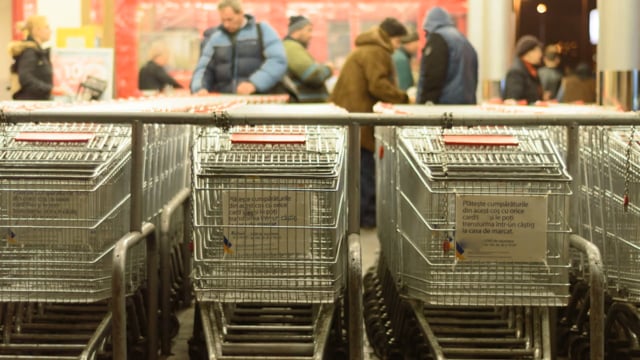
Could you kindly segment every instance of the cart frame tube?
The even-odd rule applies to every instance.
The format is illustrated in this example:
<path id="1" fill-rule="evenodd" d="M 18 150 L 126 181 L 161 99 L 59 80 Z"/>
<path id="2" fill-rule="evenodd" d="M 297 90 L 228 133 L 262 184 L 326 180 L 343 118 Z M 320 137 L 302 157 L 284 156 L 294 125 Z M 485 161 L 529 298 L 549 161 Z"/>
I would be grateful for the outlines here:
<path id="1" fill-rule="evenodd" d="M 347 279 L 348 283 L 347 290 L 347 317 L 348 323 L 347 336 L 350 359 L 363 359 L 363 310 L 361 249 L 360 238 L 360 126 L 351 124 L 348 128 L 348 167 L 347 176 L 348 216 L 348 268 Z"/>
<path id="2" fill-rule="evenodd" d="M 461 126 L 499 125 L 510 126 L 568 126 L 569 153 L 568 166 L 572 173 L 579 171 L 578 126 L 615 125 L 640 125 L 640 113 L 634 112 L 598 114 L 522 114 L 468 113 L 460 114 L 444 111 L 440 113 L 407 115 L 363 113 L 353 113 L 341 115 L 311 114 L 306 115 L 269 113 L 250 114 L 234 109 L 206 114 L 202 113 L 168 112 L 163 113 L 125 112 L 106 113 L 78 112 L 61 108 L 53 112 L 31 111 L 1 112 L 2 118 L 9 123 L 42 122 L 86 122 L 89 117 L 93 123 L 109 123 L 132 124 L 132 203 L 131 226 L 134 232 L 121 239 L 119 248 L 126 254 L 126 249 L 141 239 L 143 235 L 134 231 L 141 225 L 142 174 L 135 175 L 142 166 L 142 123 L 213 125 L 225 128 L 238 125 L 300 125 L 317 124 L 341 126 L 349 125 L 349 169 L 359 169 L 359 150 L 358 125 L 403 126 L 440 126 L 446 128 Z M 350 170 L 348 174 L 350 207 L 348 229 L 349 254 L 348 297 L 349 341 L 350 358 L 362 358 L 362 311 L 352 311 L 361 307 L 362 278 L 352 275 L 361 270 L 359 227 L 359 193 L 359 171 Z M 591 314 L 590 318 L 591 334 L 591 359 L 602 359 L 604 355 L 604 278 L 599 250 L 585 239 L 576 235 L 570 235 L 570 245 L 588 254 L 590 270 Z M 114 276 L 112 280 L 114 302 L 113 323 L 114 358 L 126 358 L 126 331 L 124 301 L 124 256 L 116 252 L 114 256 Z M 157 257 L 155 237 L 150 233 L 147 246 L 148 268 L 156 266 Z M 571 199 L 570 222 L 575 228 L 577 221 L 576 195 Z M 157 345 L 157 329 L 155 325 L 149 327 L 149 346 Z M 157 286 L 157 271 L 149 271 L 149 290 Z M 149 296 L 149 311 L 157 310 L 157 297 Z M 149 322 L 157 322 L 156 316 L 148 316 Z M 574 175 L 574 182 L 580 178 Z M 117 256 L 122 256 L 117 263 Z"/>
<path id="3" fill-rule="evenodd" d="M 220 113 L 202 113 L 168 112 L 164 113 L 144 112 L 99 113 L 74 111 L 61 108 L 53 112 L 26 111 L 4 112 L 7 123 L 48 122 L 75 123 L 86 123 L 88 118 L 94 123 L 131 124 L 132 120 L 152 124 L 190 124 L 204 126 L 274 125 L 331 125 L 335 126 L 358 125 L 403 126 L 476 126 L 496 125 L 511 126 L 551 126 L 584 125 L 588 126 L 603 125 L 611 126 L 624 125 L 640 125 L 640 113 L 628 112 L 597 114 L 524 114 L 467 113 L 457 114 L 444 111 L 440 114 L 417 114 L 407 115 L 364 113 L 334 114 L 282 114 L 276 113 L 244 114 L 239 110 L 229 110 L 224 112 L 224 116 Z"/>
<path id="4" fill-rule="evenodd" d="M 171 351 L 171 340 L 169 334 L 170 297 L 170 232 L 173 215 L 176 209 L 190 200 L 191 189 L 187 188 L 183 188 L 163 207 L 160 224 L 160 242 L 159 246 L 160 266 L 160 274 L 161 314 L 161 351 L 162 355 L 170 355 Z M 185 237 L 183 241 L 187 240 L 185 231 Z"/>
<path id="5" fill-rule="evenodd" d="M 155 234 L 155 226 L 150 223 L 143 223 L 141 232 L 130 232 L 120 239 L 115 246 L 113 260 L 112 285 L 112 308 L 113 320 L 112 327 L 113 359 L 127 359 L 126 324 L 126 288 L 125 279 L 126 257 L 128 250 L 142 240 L 146 238 L 147 252 L 147 271 L 148 285 L 147 289 L 148 309 L 147 323 L 148 327 L 148 336 L 147 343 L 148 359 L 157 359 L 157 314 L 158 302 L 156 290 L 158 281 L 157 266 L 157 244 Z"/>
<path id="6" fill-rule="evenodd" d="M 583 238 L 572 233 L 569 238 L 571 246 L 581 251 L 587 255 L 589 269 L 590 301 L 589 317 L 590 335 L 590 358 L 594 360 L 605 359 L 604 332 L 604 320 L 605 322 L 604 307 L 605 277 L 603 271 L 603 266 L 599 250 L 594 244 Z"/>

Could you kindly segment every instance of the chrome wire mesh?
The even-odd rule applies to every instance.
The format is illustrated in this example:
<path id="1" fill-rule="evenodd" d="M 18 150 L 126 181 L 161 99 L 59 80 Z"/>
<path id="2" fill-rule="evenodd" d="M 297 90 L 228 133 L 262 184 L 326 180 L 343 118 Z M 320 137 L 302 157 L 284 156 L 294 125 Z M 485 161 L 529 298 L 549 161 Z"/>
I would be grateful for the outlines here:
<path id="1" fill-rule="evenodd" d="M 640 146 L 636 130 L 629 127 L 597 127 L 583 130 L 581 134 L 581 141 L 589 146 L 584 146 L 581 151 L 581 176 L 582 184 L 580 196 L 581 204 L 581 235 L 590 240 L 600 248 L 610 293 L 615 297 L 633 302 L 640 302 L 640 228 L 640 209 L 639 205 L 640 193 Z M 629 201 L 625 210 L 625 193 Z"/>
<path id="2" fill-rule="evenodd" d="M 388 181 L 378 185 L 378 194 L 382 194 L 382 201 L 391 205 L 384 212 L 395 207 L 395 220 L 383 220 L 384 226 L 392 226 L 396 232 L 380 229 L 382 249 L 387 259 L 396 271 L 395 278 L 405 295 L 435 305 L 493 306 L 512 305 L 541 306 L 560 306 L 568 302 L 568 272 L 570 265 L 568 241 L 566 235 L 569 230 L 565 208 L 567 198 L 571 193 L 569 186 L 571 179 L 554 145 L 545 131 L 536 128 L 487 127 L 442 129 L 426 127 L 403 127 L 395 130 L 395 140 L 392 131 L 378 130 L 378 144 L 386 145 L 378 162 L 382 167 L 380 172 L 397 174 L 393 180 L 383 174 L 379 179 Z M 456 196 L 485 195 L 500 201 L 518 201 L 518 197 L 537 196 L 545 197 L 547 212 L 546 230 L 539 240 L 546 243 L 546 255 L 539 261 L 529 261 L 502 259 L 498 261 L 464 260 L 456 254 Z M 448 135 L 477 136 L 505 135 L 517 140 L 513 146 L 446 144 L 444 138 Z M 387 151 L 395 144 L 395 151 Z M 388 155 L 395 155 L 395 159 L 388 159 Z"/>
<path id="3" fill-rule="evenodd" d="M 242 302 L 315 303 L 335 302 L 343 283 L 344 241 L 346 213 L 345 178 L 345 131 L 341 128 L 317 126 L 259 126 L 233 128 L 227 133 L 211 128 L 203 128 L 198 131 L 193 151 L 194 225 L 194 277 L 196 297 L 201 301 Z M 258 144 L 233 141 L 236 134 L 267 136 L 295 135 L 300 141 L 274 141 Z"/>
<path id="4" fill-rule="evenodd" d="M 110 296 L 111 258 L 114 244 L 129 227 L 130 128 L 121 126 L 88 124 L 26 124 L 7 126 L 3 134 L 4 146 L 0 152 L 0 230 L 3 234 L 4 246 L 0 247 L 0 300 L 5 301 L 39 301 L 88 302 L 100 300 Z M 144 246 L 133 248 L 127 274 L 127 285 L 132 289 L 140 285 L 144 278 Z M 74 142 L 67 141 L 66 137 L 81 134 L 85 140 Z"/>

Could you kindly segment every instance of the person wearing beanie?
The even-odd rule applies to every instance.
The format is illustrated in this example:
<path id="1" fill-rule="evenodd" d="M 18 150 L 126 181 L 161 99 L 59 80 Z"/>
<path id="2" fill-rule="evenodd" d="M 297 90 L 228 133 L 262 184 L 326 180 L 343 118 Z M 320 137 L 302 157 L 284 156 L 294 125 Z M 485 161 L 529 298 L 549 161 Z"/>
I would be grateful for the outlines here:
<path id="1" fill-rule="evenodd" d="M 476 51 L 467 39 L 456 27 L 449 13 L 441 7 L 435 7 L 427 12 L 423 26 L 427 39 L 423 52 L 418 83 L 416 102 L 422 104 L 426 103 L 441 104 L 476 104 L 476 92 L 478 81 L 478 60 Z"/>
<path id="2" fill-rule="evenodd" d="M 543 93 L 537 69 L 541 62 L 542 56 L 542 44 L 536 37 L 529 35 L 525 35 L 518 40 L 515 47 L 515 52 L 516 56 L 506 76 L 503 96 L 503 100 L 526 101 L 529 105 L 543 99 Z"/>
<path id="3" fill-rule="evenodd" d="M 409 103 L 409 96 L 396 85 L 392 56 L 393 51 L 401 45 L 401 38 L 407 34 L 404 24 L 393 18 L 387 18 L 377 27 L 358 35 L 355 42 L 356 47 L 346 59 L 330 98 L 333 103 L 344 108 L 350 112 L 372 112 L 374 104 L 380 101 L 390 103 Z M 360 220 L 362 228 L 371 228 L 376 226 L 375 176 L 374 145 L 373 126 L 361 126 L 361 201 Z"/>
<path id="4" fill-rule="evenodd" d="M 411 64 L 411 60 L 415 57 L 419 48 L 419 39 L 418 34 L 414 31 L 401 38 L 401 47 L 395 50 L 392 56 L 400 89 L 404 91 L 415 85 Z"/>
<path id="5" fill-rule="evenodd" d="M 312 56 L 307 48 L 312 37 L 313 27 L 309 19 L 303 16 L 292 16 L 289 20 L 288 32 L 283 42 L 288 63 L 287 74 L 294 84 L 294 88 L 292 89 L 294 100 L 300 102 L 325 102 L 328 97 L 328 92 L 325 85 L 325 81 L 332 76 L 332 71 L 331 67 L 317 62 Z"/>

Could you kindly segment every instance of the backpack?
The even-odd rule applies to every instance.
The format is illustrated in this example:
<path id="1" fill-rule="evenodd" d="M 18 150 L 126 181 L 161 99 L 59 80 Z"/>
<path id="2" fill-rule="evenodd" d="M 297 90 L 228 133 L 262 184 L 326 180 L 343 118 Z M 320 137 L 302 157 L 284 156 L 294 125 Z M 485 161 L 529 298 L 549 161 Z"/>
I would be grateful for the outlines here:
<path id="1" fill-rule="evenodd" d="M 290 96 L 289 102 L 299 102 L 299 91 L 297 86 L 291 78 L 290 78 L 286 72 L 281 79 L 268 92 L 272 94 L 286 94 Z M 257 28 L 258 42 L 260 48 L 260 52 L 263 61 L 265 60 L 264 51 L 264 45 L 263 40 L 262 27 L 260 22 L 256 24 Z"/>
<path id="2" fill-rule="evenodd" d="M 20 55 L 12 56 L 13 61 L 10 67 L 10 76 L 9 81 L 10 79 L 9 86 L 7 87 L 12 99 L 15 94 L 21 90 L 21 86 L 17 70 L 18 62 Z"/>
<path id="3" fill-rule="evenodd" d="M 10 66 L 10 82 L 8 87 L 7 85 L 7 89 L 12 97 L 21 90 L 21 86 L 18 73 L 18 63 L 21 56 L 25 48 L 29 47 L 33 48 L 38 46 L 32 41 L 14 41 L 9 44 L 8 50 L 9 55 L 13 60 Z"/>
<path id="4" fill-rule="evenodd" d="M 21 87 L 19 79 L 19 75 L 15 72 L 11 72 L 10 75 L 10 82 L 8 87 L 7 88 L 11 96 L 11 99 L 17 93 L 21 90 Z"/>

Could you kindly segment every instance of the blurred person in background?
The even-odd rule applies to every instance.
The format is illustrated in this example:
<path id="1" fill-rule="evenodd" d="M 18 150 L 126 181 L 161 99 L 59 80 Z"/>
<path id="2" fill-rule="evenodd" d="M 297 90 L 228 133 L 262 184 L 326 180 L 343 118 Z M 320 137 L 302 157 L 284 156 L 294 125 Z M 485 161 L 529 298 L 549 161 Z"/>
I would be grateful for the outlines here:
<path id="1" fill-rule="evenodd" d="M 330 66 L 318 63 L 311 55 L 307 48 L 312 37 L 313 27 L 309 19 L 303 16 L 293 16 L 289 18 L 288 32 L 283 42 L 287 58 L 288 66 L 287 74 L 293 82 L 295 87 L 294 91 L 297 102 L 325 102 L 329 95 L 324 82 L 331 77 L 333 72 Z"/>
<path id="2" fill-rule="evenodd" d="M 516 56 L 506 76 L 503 97 L 504 100 L 513 101 L 526 101 L 529 105 L 543 99 L 543 93 L 537 69 L 541 62 L 542 56 L 542 44 L 536 37 L 529 35 L 524 35 L 517 41 L 515 49 Z"/>
<path id="3" fill-rule="evenodd" d="M 558 100 L 562 102 L 569 103 L 579 102 L 586 103 L 596 103 L 596 80 L 593 74 L 590 66 L 586 63 L 583 62 L 578 64 L 573 73 L 563 79 L 560 88 L 558 95 Z"/>
<path id="4" fill-rule="evenodd" d="M 269 93 L 281 79 L 287 70 L 287 60 L 283 45 L 276 31 L 266 22 L 257 23 L 253 15 L 245 14 L 240 0 L 223 0 L 218 3 L 218 8 L 221 24 L 211 35 L 205 44 L 191 81 L 191 92 L 199 94 L 205 94 L 210 92 L 231 93 L 246 95 L 257 93 Z"/>
<path id="5" fill-rule="evenodd" d="M 419 36 L 415 31 L 411 31 L 401 39 L 402 46 L 395 50 L 392 56 L 398 80 L 398 85 L 401 90 L 406 91 L 415 85 L 412 69 L 411 62 L 416 55 L 419 49 Z"/>
<path id="6" fill-rule="evenodd" d="M 556 99 L 563 75 L 559 67 L 561 62 L 561 55 L 557 45 L 556 44 L 546 45 L 544 50 L 543 63 L 544 66 L 538 69 L 538 73 L 543 91 L 543 100 L 549 100 Z"/>
<path id="7" fill-rule="evenodd" d="M 151 46 L 149 52 L 149 61 L 139 70 L 138 88 L 141 90 L 149 90 L 161 92 L 167 87 L 174 88 L 182 88 L 182 85 L 178 83 L 175 79 L 168 74 L 165 68 L 169 60 L 169 50 L 165 44 L 161 42 L 154 42 Z"/>
<path id="8" fill-rule="evenodd" d="M 397 88 L 392 57 L 393 51 L 401 46 L 401 38 L 407 34 L 407 30 L 401 22 L 394 18 L 385 18 L 379 26 L 358 35 L 355 41 L 356 48 L 350 53 L 341 69 L 339 77 L 331 95 L 330 100 L 337 105 L 342 107 L 350 112 L 372 112 L 375 104 L 380 101 L 391 103 L 409 103 L 409 98 L 405 92 Z M 361 201 L 360 220 L 362 228 L 371 228 L 376 226 L 376 215 L 374 143 L 374 131 L 372 126 L 361 126 Z"/>
<path id="9" fill-rule="evenodd" d="M 476 104 L 476 92 L 478 81 L 478 60 L 476 51 L 470 43 L 456 27 L 449 13 L 441 7 L 434 7 L 428 12 L 423 25 L 427 38 L 422 57 L 417 92 L 416 103 L 451 104 Z"/>
<path id="10" fill-rule="evenodd" d="M 41 47 L 51 38 L 51 30 L 48 22 L 45 16 L 34 15 L 30 17 L 25 21 L 23 31 L 26 37 L 23 41 L 14 41 L 9 44 L 9 54 L 14 59 L 10 69 L 12 80 L 10 91 L 14 100 L 50 100 L 52 95 L 60 95 L 65 93 L 61 88 L 54 88 L 53 83 L 53 70 L 50 58 L 50 49 Z"/>

